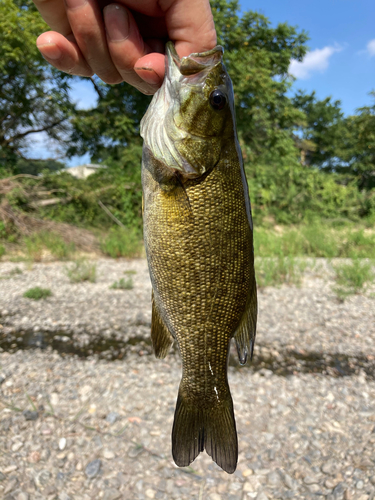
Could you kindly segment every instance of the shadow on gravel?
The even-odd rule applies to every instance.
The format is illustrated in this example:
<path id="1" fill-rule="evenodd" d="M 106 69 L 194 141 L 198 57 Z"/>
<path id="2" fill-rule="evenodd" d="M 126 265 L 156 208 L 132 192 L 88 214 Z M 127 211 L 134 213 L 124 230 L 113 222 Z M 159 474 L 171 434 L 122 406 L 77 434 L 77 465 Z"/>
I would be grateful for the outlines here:
<path id="1" fill-rule="evenodd" d="M 288 376 L 295 375 L 299 373 L 310 373 L 321 374 L 333 377 L 342 377 L 355 375 L 364 372 L 369 379 L 375 379 L 375 363 L 374 356 L 353 356 L 337 353 L 327 353 L 319 352 L 290 350 L 286 349 L 275 356 L 271 356 L 267 354 L 254 355 L 253 360 L 250 364 L 244 366 L 240 366 L 236 357 L 231 355 L 228 363 L 238 369 L 250 369 L 254 371 L 260 371 L 266 375 L 270 372 L 280 376 Z"/>
<path id="2" fill-rule="evenodd" d="M 257 343 L 253 361 L 244 366 L 239 365 L 236 353 L 231 351 L 229 359 L 229 364 L 239 370 L 248 369 L 254 372 L 260 372 L 265 375 L 272 373 L 281 376 L 289 376 L 301 373 L 312 373 L 321 374 L 333 377 L 342 377 L 354 375 L 364 372 L 368 378 L 375 380 L 375 361 L 374 356 L 353 356 L 335 353 L 311 352 L 293 349 L 285 349 L 277 352 L 264 345 Z M 100 359 L 111 360 L 122 359 L 131 353 L 142 355 L 152 354 L 151 341 L 149 337 L 139 336 L 134 336 L 125 340 L 100 336 L 91 336 L 89 344 L 83 346 L 65 332 L 40 331 L 36 332 L 32 330 L 5 334 L 0 334 L 0 350 L 11 352 L 36 348 L 45 349 L 49 347 L 63 355 L 76 355 L 82 358 L 94 355 Z"/>

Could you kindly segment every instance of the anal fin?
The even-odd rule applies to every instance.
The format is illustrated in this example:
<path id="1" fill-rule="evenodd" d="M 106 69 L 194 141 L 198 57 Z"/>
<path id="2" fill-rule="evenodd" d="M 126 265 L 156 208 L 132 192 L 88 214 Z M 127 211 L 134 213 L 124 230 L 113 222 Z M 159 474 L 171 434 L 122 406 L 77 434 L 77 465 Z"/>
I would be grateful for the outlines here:
<path id="1" fill-rule="evenodd" d="M 160 315 L 154 297 L 154 293 L 152 290 L 152 309 L 151 332 L 151 338 L 154 351 L 157 358 L 163 358 L 167 355 L 170 348 L 173 343 L 173 338 Z"/>
<path id="2" fill-rule="evenodd" d="M 246 363 L 248 354 L 250 354 L 250 359 L 252 359 L 256 333 L 257 311 L 257 298 L 256 283 L 254 278 L 254 282 L 249 292 L 244 313 L 238 326 L 235 332 L 234 337 L 236 344 L 239 360 L 242 365 Z"/>

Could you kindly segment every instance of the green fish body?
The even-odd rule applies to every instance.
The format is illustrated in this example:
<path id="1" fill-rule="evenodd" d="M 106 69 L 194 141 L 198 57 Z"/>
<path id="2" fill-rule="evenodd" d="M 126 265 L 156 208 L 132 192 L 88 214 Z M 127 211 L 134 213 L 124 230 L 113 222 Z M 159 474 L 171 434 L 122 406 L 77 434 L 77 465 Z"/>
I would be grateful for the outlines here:
<path id="1" fill-rule="evenodd" d="M 234 336 L 241 364 L 245 363 L 248 354 L 252 354 L 256 330 L 257 300 L 254 267 L 252 223 L 249 196 L 235 124 L 234 99 L 231 81 L 222 62 L 222 47 L 180 59 L 171 43 L 167 43 L 167 73 L 163 85 L 154 97 L 141 123 L 141 134 L 144 140 L 142 167 L 144 238 L 153 291 L 151 336 L 156 357 L 164 358 L 175 339 L 182 357 L 183 372 L 177 400 L 172 436 L 172 454 L 177 466 L 188 466 L 204 448 L 217 464 L 228 473 L 235 472 L 238 456 L 238 446 L 232 399 L 227 378 L 227 369 L 230 341 Z"/>

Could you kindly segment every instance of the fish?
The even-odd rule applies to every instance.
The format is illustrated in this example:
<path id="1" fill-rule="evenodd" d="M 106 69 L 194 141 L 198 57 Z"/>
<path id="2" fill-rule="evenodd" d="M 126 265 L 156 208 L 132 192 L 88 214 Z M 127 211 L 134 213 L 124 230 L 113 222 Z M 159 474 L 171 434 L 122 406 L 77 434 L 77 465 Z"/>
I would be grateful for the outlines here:
<path id="1" fill-rule="evenodd" d="M 173 343 L 177 343 L 182 360 L 182 374 L 176 404 L 172 434 L 172 455 L 177 466 L 188 466 L 205 449 L 219 467 L 230 474 L 236 470 L 238 458 L 238 443 L 232 398 L 228 382 L 227 371 L 231 338 L 235 340 L 240 363 L 244 364 L 253 351 L 256 332 L 257 310 L 257 293 L 254 269 L 253 228 L 250 200 L 236 128 L 233 90 L 232 83 L 223 63 L 223 47 L 217 46 L 211 50 L 179 58 L 172 41 L 166 44 L 166 75 L 161 87 L 154 96 L 141 122 L 140 132 L 143 139 L 142 177 L 144 241 L 152 287 L 151 340 L 156 357 L 164 359 Z"/>

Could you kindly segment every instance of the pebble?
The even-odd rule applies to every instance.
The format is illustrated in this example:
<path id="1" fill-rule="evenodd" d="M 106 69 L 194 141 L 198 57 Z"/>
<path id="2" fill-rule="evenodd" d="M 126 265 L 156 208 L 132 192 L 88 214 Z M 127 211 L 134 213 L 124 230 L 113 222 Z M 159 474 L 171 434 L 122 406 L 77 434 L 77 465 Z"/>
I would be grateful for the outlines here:
<path id="1" fill-rule="evenodd" d="M 242 474 L 245 477 L 249 477 L 247 476 L 253 475 L 253 470 L 251 469 L 245 469 Z"/>
<path id="2" fill-rule="evenodd" d="M 222 500 L 221 496 L 218 493 L 214 492 L 210 494 L 209 499 L 210 500 Z"/>
<path id="3" fill-rule="evenodd" d="M 6 478 L 6 477 L 0 470 L 0 481 L 4 481 Z"/>
<path id="4" fill-rule="evenodd" d="M 361 480 L 359 480 L 356 484 L 356 488 L 359 490 L 363 489 L 364 485 L 364 482 Z"/>
<path id="5" fill-rule="evenodd" d="M 106 417 L 106 421 L 112 425 L 113 424 L 118 420 L 119 416 L 119 414 L 115 412 L 109 412 Z"/>
<path id="6" fill-rule="evenodd" d="M 61 451 L 65 449 L 67 441 L 66 442 L 66 438 L 62 437 L 59 441 L 58 446 Z"/>
<path id="7" fill-rule="evenodd" d="M 319 483 L 319 478 L 316 476 L 311 476 L 309 475 L 304 477 L 304 483 L 308 485 L 313 484 Z"/>
<path id="8" fill-rule="evenodd" d="M 29 494 L 26 492 L 21 491 L 16 497 L 16 500 L 29 500 Z"/>
<path id="9" fill-rule="evenodd" d="M 7 466 L 3 469 L 4 473 L 8 474 L 9 473 L 16 471 L 18 468 L 18 466 L 14 464 Z"/>
<path id="10" fill-rule="evenodd" d="M 267 477 L 267 481 L 270 486 L 278 486 L 280 483 L 280 478 L 279 474 L 276 471 L 270 472 Z"/>
<path id="11" fill-rule="evenodd" d="M 267 495 L 263 491 L 257 494 L 259 495 L 256 496 L 256 500 L 269 500 Z"/>
<path id="12" fill-rule="evenodd" d="M 32 451 L 28 457 L 29 464 L 30 463 L 37 463 L 39 462 L 41 458 L 41 454 L 37 451 Z"/>
<path id="13" fill-rule="evenodd" d="M 32 500 L 60 500 L 64 493 L 72 500 L 106 500 L 113 496 L 124 500 L 130 495 L 138 500 L 187 500 L 191 498 L 214 500 L 247 500 L 265 497 L 286 500 L 372 500 L 375 483 L 374 447 L 375 403 L 375 302 L 364 295 L 353 296 L 339 304 L 331 289 L 334 283 L 325 267 L 324 278 L 307 274 L 300 288 L 286 286 L 259 290 L 259 327 L 253 362 L 239 370 L 234 345 L 230 357 L 228 376 L 235 406 L 240 452 L 237 472 L 229 476 L 221 471 L 204 452 L 188 468 L 180 469 L 172 461 L 170 440 L 176 396 L 181 375 L 181 364 L 174 345 L 165 360 L 155 359 L 150 346 L 151 290 L 145 261 L 100 259 L 97 283 L 70 284 L 64 272 L 65 263 L 36 264 L 19 280 L 0 280 L 0 294 L 9 312 L 2 325 L 0 342 L 23 338 L 29 343 L 34 327 L 38 326 L 38 339 L 45 337 L 46 344 L 55 334 L 55 343 L 71 350 L 78 346 L 83 352 L 110 344 L 112 350 L 84 358 L 68 355 L 62 356 L 50 348 L 30 350 L 0 351 L 1 376 L 5 379 L 1 387 L 1 399 L 21 409 L 28 404 L 25 392 L 33 397 L 39 413 L 35 421 L 29 421 L 26 415 L 4 406 L 0 411 L 0 448 L 8 450 L 8 455 L 0 454 L 0 499 L 17 500 L 21 492 L 27 492 Z M 136 270 L 134 291 L 121 295 L 108 288 L 131 264 Z M 53 288 L 54 296 L 48 301 L 31 305 L 22 299 L 22 292 L 35 284 Z M 13 476 L 19 482 L 11 492 L 3 494 Z M 133 317 L 141 311 L 144 319 L 135 325 Z M 11 450 L 16 443 L 24 443 L 16 453 Z M 0 262 L 0 275 L 3 268 L 14 264 Z M 65 449 L 59 447 L 62 436 L 66 439 Z M 56 416 L 50 416 L 49 397 Z"/>
<path id="14" fill-rule="evenodd" d="M 41 487 L 42 488 L 46 486 L 50 480 L 51 476 L 51 472 L 47 470 L 42 470 L 36 475 L 34 480 L 37 487 Z"/>
<path id="15" fill-rule="evenodd" d="M 116 500 L 122 497 L 122 493 L 117 490 L 113 488 L 108 488 L 110 489 L 105 490 L 103 496 L 103 500 Z"/>
<path id="16" fill-rule="evenodd" d="M 58 499 L 61 500 L 72 500 L 70 496 L 64 491 L 63 491 L 59 493 Z"/>
<path id="17" fill-rule="evenodd" d="M 11 448 L 13 452 L 17 452 L 21 448 L 23 447 L 23 442 L 15 442 L 12 446 Z"/>
<path id="18" fill-rule="evenodd" d="M 39 415 L 40 414 L 36 411 L 25 410 L 24 412 L 23 410 L 23 415 L 27 421 L 35 421 L 38 419 Z"/>
<path id="19" fill-rule="evenodd" d="M 146 497 L 151 499 L 155 498 L 155 496 L 156 492 L 152 489 L 146 489 L 145 493 Z"/>
<path id="20" fill-rule="evenodd" d="M 104 449 L 102 453 L 103 458 L 108 459 L 113 459 L 115 457 L 115 453 L 111 450 L 108 449 Z"/>
<path id="21" fill-rule="evenodd" d="M 99 474 L 101 467 L 101 460 L 99 459 L 95 459 L 97 460 L 94 460 L 87 465 L 85 469 L 85 473 L 88 478 L 93 478 Z"/>
<path id="22" fill-rule="evenodd" d="M 336 462 L 332 460 L 329 460 L 323 464 L 321 468 L 322 472 L 329 475 L 333 475 L 337 472 L 338 468 L 337 464 Z"/>
<path id="23" fill-rule="evenodd" d="M 52 393 L 50 397 L 50 401 L 53 407 L 54 406 L 55 406 L 59 404 L 59 396 L 56 392 Z"/>
<path id="24" fill-rule="evenodd" d="M 18 482 L 17 478 L 14 478 L 14 477 L 10 479 L 9 480 L 4 490 L 4 494 L 6 494 L 14 490 L 18 484 Z"/>

